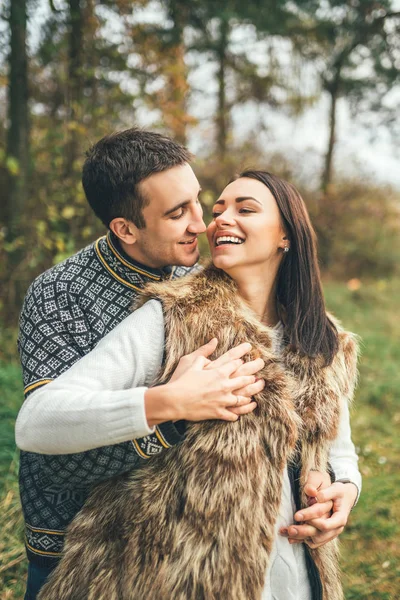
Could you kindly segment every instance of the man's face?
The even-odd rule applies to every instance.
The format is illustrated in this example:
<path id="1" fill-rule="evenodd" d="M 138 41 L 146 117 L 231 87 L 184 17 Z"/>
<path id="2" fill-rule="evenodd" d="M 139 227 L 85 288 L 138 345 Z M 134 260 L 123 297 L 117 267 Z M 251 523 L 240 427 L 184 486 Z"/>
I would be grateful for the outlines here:
<path id="1" fill-rule="evenodd" d="M 197 235 L 205 231 L 206 227 L 202 217 L 203 212 L 198 198 L 200 191 L 199 183 L 192 169 L 187 163 L 150 176 L 140 184 L 140 191 L 150 203 L 143 210 L 143 215 L 146 227 L 137 231 L 137 239 L 134 245 L 134 255 L 135 259 L 150 267 L 158 268 L 170 265 L 192 266 L 197 262 L 199 255 Z"/>

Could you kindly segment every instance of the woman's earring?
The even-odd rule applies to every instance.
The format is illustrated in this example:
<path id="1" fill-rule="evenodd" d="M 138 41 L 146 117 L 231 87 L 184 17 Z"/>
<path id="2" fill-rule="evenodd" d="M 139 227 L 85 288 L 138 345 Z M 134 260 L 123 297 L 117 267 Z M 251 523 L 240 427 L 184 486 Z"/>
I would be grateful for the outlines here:
<path id="1" fill-rule="evenodd" d="M 285 253 L 289 252 L 289 248 L 290 250 L 289 246 L 285 246 L 283 250 Z"/>

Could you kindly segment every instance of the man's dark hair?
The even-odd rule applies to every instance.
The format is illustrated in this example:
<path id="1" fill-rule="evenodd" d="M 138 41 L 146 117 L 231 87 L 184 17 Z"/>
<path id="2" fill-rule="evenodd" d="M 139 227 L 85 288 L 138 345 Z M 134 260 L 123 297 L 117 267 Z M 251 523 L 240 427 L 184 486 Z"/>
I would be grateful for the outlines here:
<path id="1" fill-rule="evenodd" d="M 150 201 L 140 193 L 139 184 L 152 174 L 161 172 L 190 161 L 192 157 L 189 151 L 180 144 L 165 136 L 136 128 L 132 128 L 127 130 L 114 133 L 103 138 L 95 144 L 87 151 L 82 176 L 82 183 L 88 202 L 98 218 L 108 227 L 111 221 L 117 217 L 123 217 L 133 222 L 139 229 L 146 226 L 142 210 Z"/>

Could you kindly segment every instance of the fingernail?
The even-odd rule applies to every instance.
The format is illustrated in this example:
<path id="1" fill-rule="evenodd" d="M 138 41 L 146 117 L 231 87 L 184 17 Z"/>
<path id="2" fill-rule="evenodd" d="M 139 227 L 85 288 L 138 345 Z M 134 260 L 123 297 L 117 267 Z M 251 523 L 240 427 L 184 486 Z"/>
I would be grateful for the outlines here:
<path id="1" fill-rule="evenodd" d="M 304 518 L 304 514 L 300 513 L 299 512 L 296 516 L 296 520 L 299 521 L 303 520 Z"/>
<path id="2" fill-rule="evenodd" d="M 290 534 L 294 536 L 296 536 L 298 534 L 298 530 L 295 528 L 291 528 L 291 530 Z"/>
<path id="3" fill-rule="evenodd" d="M 289 541 L 289 545 L 290 543 L 291 545 L 295 543 L 295 541 L 293 540 L 287 540 Z"/>

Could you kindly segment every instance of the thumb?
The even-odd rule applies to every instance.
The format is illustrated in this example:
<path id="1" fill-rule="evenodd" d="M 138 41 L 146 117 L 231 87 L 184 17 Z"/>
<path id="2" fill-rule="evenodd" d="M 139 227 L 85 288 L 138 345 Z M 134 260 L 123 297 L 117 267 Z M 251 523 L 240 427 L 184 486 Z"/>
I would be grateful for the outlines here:
<path id="1" fill-rule="evenodd" d="M 193 353 L 194 356 L 200 356 L 207 357 L 211 355 L 215 350 L 218 344 L 218 342 L 217 338 L 212 338 L 211 340 L 202 346 L 201 346 L 196 350 Z"/>
<path id="2" fill-rule="evenodd" d="M 318 502 L 317 501 L 316 497 L 318 493 L 318 491 L 316 487 L 311 484 L 307 483 L 304 487 L 304 491 L 308 498 L 307 502 L 308 506 L 311 506 Z"/>
<path id="3" fill-rule="evenodd" d="M 317 487 L 309 483 L 307 483 L 304 488 L 304 491 L 307 496 L 309 496 L 316 497 L 318 493 L 319 489 L 318 491 Z"/>

